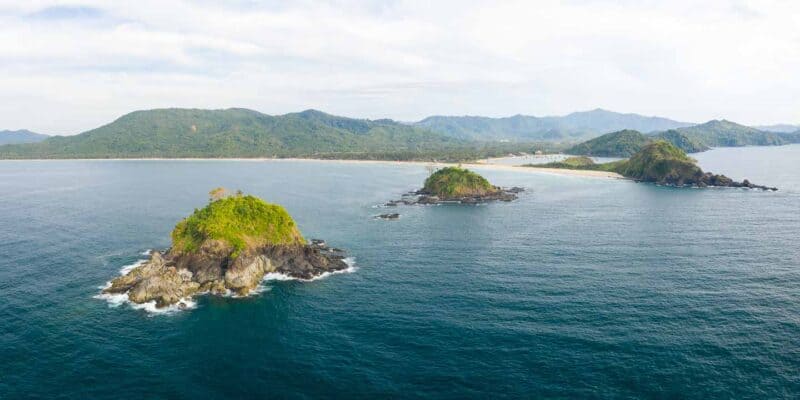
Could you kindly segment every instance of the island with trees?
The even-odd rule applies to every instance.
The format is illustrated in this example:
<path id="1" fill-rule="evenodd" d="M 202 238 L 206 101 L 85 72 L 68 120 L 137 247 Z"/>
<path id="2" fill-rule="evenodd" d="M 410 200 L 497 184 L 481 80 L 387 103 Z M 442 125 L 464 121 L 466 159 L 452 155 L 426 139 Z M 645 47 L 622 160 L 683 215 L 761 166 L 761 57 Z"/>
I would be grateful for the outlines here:
<path id="1" fill-rule="evenodd" d="M 445 203 L 474 204 L 496 201 L 503 201 L 508 202 L 517 199 L 517 194 L 525 190 L 519 187 L 514 187 L 507 189 L 493 185 L 484 177 L 474 172 L 459 166 L 449 166 L 435 171 L 426 179 L 422 188 L 416 191 L 408 193 L 401 199 L 388 202 L 384 206 L 396 206 L 401 204 L 410 205 L 414 204 L 429 205 Z"/>
<path id="2" fill-rule="evenodd" d="M 110 282 L 103 292 L 109 294 L 127 294 L 128 300 L 139 304 L 153 302 L 158 308 L 173 305 L 200 293 L 247 295 L 256 288 L 268 273 L 276 273 L 299 279 L 311 279 L 320 275 L 348 269 L 344 253 L 340 250 L 328 247 L 324 241 L 314 240 L 310 243 L 302 236 L 295 222 L 283 207 L 265 202 L 259 198 L 241 193 L 231 194 L 221 188 L 211 191 L 209 204 L 178 223 L 172 232 L 172 247 L 164 252 L 152 251 L 149 260 Z"/>

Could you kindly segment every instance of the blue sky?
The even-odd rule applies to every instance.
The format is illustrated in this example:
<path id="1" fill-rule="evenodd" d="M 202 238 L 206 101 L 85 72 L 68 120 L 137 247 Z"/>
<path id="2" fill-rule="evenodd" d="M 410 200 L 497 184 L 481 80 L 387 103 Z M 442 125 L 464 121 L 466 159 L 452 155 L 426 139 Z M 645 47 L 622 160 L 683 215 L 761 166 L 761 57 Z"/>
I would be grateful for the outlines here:
<path id="1" fill-rule="evenodd" d="M 275 114 L 314 108 L 345 116 L 415 120 L 431 115 L 556 115 L 598 107 L 698 122 L 721 117 L 749 124 L 800 123 L 800 77 L 800 1 L 614 1 L 598 0 L 530 1 L 166 1 L 0 1 L 0 129 L 25 128 L 52 134 L 73 134 L 105 124 L 132 110 L 166 107 L 228 108 L 244 107 Z"/>

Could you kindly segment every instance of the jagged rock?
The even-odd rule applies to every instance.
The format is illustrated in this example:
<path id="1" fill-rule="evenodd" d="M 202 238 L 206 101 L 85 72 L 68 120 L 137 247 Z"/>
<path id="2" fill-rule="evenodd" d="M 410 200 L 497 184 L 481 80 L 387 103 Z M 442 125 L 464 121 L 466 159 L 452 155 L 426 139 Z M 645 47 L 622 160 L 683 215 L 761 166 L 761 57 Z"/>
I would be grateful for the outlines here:
<path id="1" fill-rule="evenodd" d="M 228 267 L 225 272 L 225 286 L 239 295 L 245 295 L 255 288 L 260 282 L 267 272 L 273 272 L 274 268 L 269 260 L 263 254 L 244 254 L 238 256 Z"/>
<path id="2" fill-rule="evenodd" d="M 125 274 L 113 280 L 108 288 L 104 289 L 105 293 L 127 293 L 129 300 L 135 303 L 144 303 L 156 300 L 156 307 L 163 307 L 177 303 L 182 299 L 203 292 L 220 295 L 230 291 L 240 295 L 246 295 L 258 286 L 268 272 L 276 272 L 302 279 L 310 279 L 327 272 L 342 270 L 348 267 L 344 260 L 345 255 L 341 250 L 327 247 L 325 241 L 315 240 L 309 245 L 279 245 L 253 249 L 234 255 L 234 249 L 220 241 L 208 240 L 195 252 L 189 253 L 172 250 L 163 255 L 155 250 L 148 261 Z"/>
<path id="3" fill-rule="evenodd" d="M 391 213 L 387 214 L 381 214 L 377 216 L 377 218 L 384 219 L 398 219 L 400 215 L 399 213 Z"/>
<path id="4" fill-rule="evenodd" d="M 438 196 L 421 195 L 417 201 L 417 204 L 429 205 L 430 204 L 435 204 L 439 203 L 440 200 Z"/>

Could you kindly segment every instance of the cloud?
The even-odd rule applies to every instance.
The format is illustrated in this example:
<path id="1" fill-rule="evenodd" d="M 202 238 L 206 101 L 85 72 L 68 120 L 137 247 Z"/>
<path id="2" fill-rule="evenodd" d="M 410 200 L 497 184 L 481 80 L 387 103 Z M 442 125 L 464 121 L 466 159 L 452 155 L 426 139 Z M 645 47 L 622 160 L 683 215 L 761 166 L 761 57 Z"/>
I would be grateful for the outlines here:
<path id="1" fill-rule="evenodd" d="M 131 110 L 160 107 L 246 107 L 273 114 L 315 108 L 350 116 L 412 120 L 435 114 L 475 114 L 496 116 L 518 114 L 559 114 L 596 107 L 697 121 L 723 117 L 748 123 L 800 122 L 800 111 L 794 103 L 800 95 L 800 29 L 800 3 L 784 1 L 612 1 L 608 0 L 538 1 L 313 1 L 163 1 L 111 2 L 88 0 L 80 2 L 39 0 L 16 2 L 0 0 L 0 124 L 0 128 L 27 128 L 52 133 L 75 133 L 101 125 Z"/>

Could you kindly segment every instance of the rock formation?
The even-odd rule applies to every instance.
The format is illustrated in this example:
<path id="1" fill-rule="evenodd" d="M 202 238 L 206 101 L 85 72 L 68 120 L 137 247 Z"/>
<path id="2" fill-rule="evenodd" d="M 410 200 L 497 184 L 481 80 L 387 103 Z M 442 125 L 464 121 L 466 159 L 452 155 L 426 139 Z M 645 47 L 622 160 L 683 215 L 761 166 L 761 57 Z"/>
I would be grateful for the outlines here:
<path id="1" fill-rule="evenodd" d="M 126 293 L 130 302 L 143 303 L 155 301 L 157 307 L 168 306 L 199 293 L 247 295 L 259 285 L 267 273 L 278 273 L 301 279 L 310 279 L 327 272 L 334 272 L 348 268 L 341 250 L 328 247 L 324 241 L 314 240 L 307 245 L 291 219 L 282 207 L 266 203 L 254 197 L 238 195 L 214 200 L 209 205 L 178 224 L 173 234 L 173 247 L 162 253 L 154 250 L 148 261 L 112 281 L 102 292 L 115 294 Z"/>

